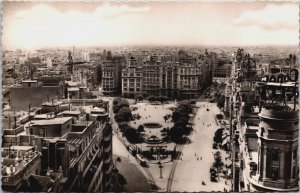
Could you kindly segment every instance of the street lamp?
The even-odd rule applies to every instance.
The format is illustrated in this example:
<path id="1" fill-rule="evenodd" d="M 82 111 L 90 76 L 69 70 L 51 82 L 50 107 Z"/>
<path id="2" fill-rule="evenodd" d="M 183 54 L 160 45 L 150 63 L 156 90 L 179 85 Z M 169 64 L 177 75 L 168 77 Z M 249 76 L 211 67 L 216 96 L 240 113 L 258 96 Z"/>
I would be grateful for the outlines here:
<path id="1" fill-rule="evenodd" d="M 160 170 L 160 178 L 164 178 L 162 176 L 162 171 L 163 165 L 162 167 L 160 160 L 158 163 Z"/>

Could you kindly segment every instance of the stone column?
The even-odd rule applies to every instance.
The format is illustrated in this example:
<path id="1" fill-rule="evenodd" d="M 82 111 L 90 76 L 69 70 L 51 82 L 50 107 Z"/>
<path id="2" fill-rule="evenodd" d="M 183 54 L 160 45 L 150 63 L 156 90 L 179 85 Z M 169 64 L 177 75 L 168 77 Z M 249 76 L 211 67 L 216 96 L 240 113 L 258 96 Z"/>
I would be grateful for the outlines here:
<path id="1" fill-rule="evenodd" d="M 291 156 L 291 163 L 289 164 L 290 166 L 290 168 L 286 168 L 291 170 L 290 175 L 291 173 L 290 178 L 291 180 L 293 176 L 293 157 L 294 151 L 292 150 L 290 150 L 290 155 L 288 156 Z M 296 161 L 295 164 L 296 165 L 297 165 Z M 296 171 L 294 172 L 297 172 L 297 168 Z"/>
<path id="2" fill-rule="evenodd" d="M 285 157 L 285 154 L 284 156 L 285 152 L 284 151 L 280 149 L 279 152 L 279 179 L 284 179 L 285 163 L 284 165 L 285 159 L 284 161 Z"/>
<path id="3" fill-rule="evenodd" d="M 266 145 L 263 145 L 263 152 L 262 154 L 263 160 L 261 164 L 262 168 L 261 166 L 262 176 L 262 180 L 265 180 L 266 176 L 266 169 L 267 155 L 267 149 Z"/>

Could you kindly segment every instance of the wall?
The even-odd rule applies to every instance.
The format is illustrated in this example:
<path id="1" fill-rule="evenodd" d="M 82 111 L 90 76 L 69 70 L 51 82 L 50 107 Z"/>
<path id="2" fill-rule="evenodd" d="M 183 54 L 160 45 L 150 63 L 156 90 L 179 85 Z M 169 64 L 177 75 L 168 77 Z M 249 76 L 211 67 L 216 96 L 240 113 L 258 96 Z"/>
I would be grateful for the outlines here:
<path id="1" fill-rule="evenodd" d="M 43 87 L 33 87 L 25 88 L 19 87 L 11 88 L 10 97 L 10 105 L 12 110 L 18 110 L 16 111 L 23 110 L 28 110 L 29 105 L 31 102 L 31 107 L 40 107 L 43 102 L 50 101 L 53 99 L 62 98 L 64 98 L 63 86 L 47 86 Z"/>

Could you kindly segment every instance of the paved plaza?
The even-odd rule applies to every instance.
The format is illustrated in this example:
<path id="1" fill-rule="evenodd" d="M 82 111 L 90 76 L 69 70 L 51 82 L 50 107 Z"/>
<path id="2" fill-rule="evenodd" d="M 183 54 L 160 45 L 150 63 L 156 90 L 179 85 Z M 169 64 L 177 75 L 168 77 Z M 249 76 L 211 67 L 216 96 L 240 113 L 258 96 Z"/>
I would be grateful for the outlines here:
<path id="1" fill-rule="evenodd" d="M 162 176 L 160 176 L 160 169 L 157 163 L 153 162 L 149 162 L 147 168 L 143 168 L 127 150 L 115 133 L 113 147 L 114 158 L 121 157 L 122 162 L 117 162 L 117 167 L 127 180 L 128 184 L 124 187 L 128 191 L 152 191 L 151 184 L 153 180 L 160 191 L 167 191 L 168 183 L 171 184 L 168 191 L 177 191 L 182 192 L 186 191 L 190 192 L 199 191 L 224 191 L 224 187 L 228 192 L 231 187 L 230 180 L 227 180 L 227 186 L 225 183 L 225 179 L 222 175 L 219 179 L 219 182 L 210 182 L 210 169 L 214 161 L 214 154 L 216 151 L 220 151 L 223 159 L 229 156 L 222 150 L 217 150 L 212 148 L 215 131 L 221 127 L 216 124 L 215 115 L 221 112 L 215 103 L 201 102 L 197 102 L 196 106 L 200 107 L 198 110 L 194 120 L 194 131 L 189 137 L 191 142 L 183 146 L 182 152 L 181 156 L 176 165 L 174 175 L 170 175 L 175 162 L 171 162 L 163 163 Z M 175 107 L 174 101 L 173 103 L 162 105 L 152 105 L 148 103 L 139 103 L 132 105 L 139 108 L 131 113 L 135 114 L 139 113 L 141 115 L 141 119 L 133 121 L 130 124 L 135 127 L 146 122 L 156 122 L 161 124 L 165 127 L 171 127 L 173 123 L 169 119 L 166 123 L 162 117 L 167 114 L 172 114 L 172 111 L 168 108 Z M 160 129 L 152 129 L 154 131 L 160 131 Z M 136 183 L 136 179 L 140 181 L 140 183 Z M 111 101 L 114 99 L 110 98 L 108 99 Z M 204 186 L 202 182 L 206 183 Z"/>

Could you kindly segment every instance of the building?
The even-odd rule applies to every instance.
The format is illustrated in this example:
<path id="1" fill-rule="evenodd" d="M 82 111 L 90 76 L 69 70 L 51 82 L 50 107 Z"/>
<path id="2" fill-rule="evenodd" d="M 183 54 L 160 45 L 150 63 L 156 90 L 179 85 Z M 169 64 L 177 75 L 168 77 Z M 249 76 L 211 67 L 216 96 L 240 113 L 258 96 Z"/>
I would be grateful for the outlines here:
<path id="1" fill-rule="evenodd" d="M 24 116 L 19 120 L 15 119 L 3 128 L 4 134 L 3 133 L 2 166 L 2 189 L 6 191 L 14 191 L 61 192 L 79 191 L 84 192 L 97 192 L 110 191 L 111 185 L 111 174 L 113 166 L 112 157 L 112 129 L 109 122 L 108 111 L 109 110 L 108 103 L 101 100 L 77 99 L 72 99 L 72 101 L 67 103 L 61 102 L 55 102 L 43 104 L 41 108 L 35 108 L 30 110 L 30 114 Z"/>
<path id="2" fill-rule="evenodd" d="M 131 57 L 129 61 L 128 67 L 122 70 L 122 96 L 124 97 L 135 98 L 140 95 L 142 95 L 142 69 L 141 65 L 138 65 L 137 62 L 134 57 Z"/>
<path id="3" fill-rule="evenodd" d="M 248 191 L 252 192 L 261 191 L 268 192 L 272 191 L 281 192 L 288 192 L 299 191 L 299 187 L 298 183 L 299 177 L 298 152 L 298 108 L 297 97 L 298 87 L 297 78 L 288 79 L 284 80 L 279 78 L 280 75 L 273 74 L 276 78 L 271 80 L 257 79 L 257 72 L 255 64 L 246 53 L 245 58 L 239 57 L 242 53 L 238 50 L 233 66 L 232 76 L 228 82 L 231 89 L 227 94 L 227 108 L 230 113 L 231 139 L 233 183 L 233 191 Z M 286 73 L 285 76 L 290 76 L 290 73 Z"/>
<path id="4" fill-rule="evenodd" d="M 148 56 L 146 61 L 143 63 L 142 70 L 142 78 L 143 76 L 142 83 L 142 89 L 143 95 L 148 96 L 159 96 L 160 94 L 160 72 L 161 62 L 154 59 L 156 58 Z"/>
<path id="5" fill-rule="evenodd" d="M 160 91 L 162 96 L 166 96 L 170 98 L 178 98 L 176 97 L 180 96 L 179 91 L 179 62 L 166 61 L 168 62 L 164 62 L 160 68 Z"/>
<path id="6" fill-rule="evenodd" d="M 198 55 L 188 55 L 185 51 L 181 50 L 176 54 L 169 54 L 159 55 L 152 53 L 146 57 L 144 53 L 140 54 L 135 53 L 139 58 L 138 60 L 130 54 L 130 57 L 128 61 L 128 66 L 122 70 L 122 96 L 125 97 L 135 98 L 141 94 L 145 97 L 152 96 L 164 96 L 170 98 L 179 98 L 183 99 L 188 98 L 194 98 L 198 97 L 204 89 L 212 83 L 212 70 L 214 65 L 215 67 L 217 60 L 217 55 L 213 53 L 208 54 L 207 50 L 204 54 Z M 115 72 L 115 67 L 111 66 L 105 70 L 110 70 L 107 74 L 103 74 L 102 80 L 106 80 L 103 83 L 103 89 L 106 84 L 113 84 L 118 79 L 112 76 L 117 74 Z M 144 56 L 144 60 L 141 64 L 141 60 L 140 56 Z M 106 69 L 103 65 L 102 70 Z"/>
<path id="7" fill-rule="evenodd" d="M 78 64 L 74 66 L 74 77 L 78 78 L 76 80 L 81 83 L 82 86 L 88 87 L 89 83 L 92 84 L 95 82 L 94 79 L 96 80 L 97 78 L 97 73 L 95 73 L 96 67 L 91 63 L 85 63 L 81 64 Z"/>
<path id="8" fill-rule="evenodd" d="M 229 77 L 230 79 L 231 71 L 231 64 L 224 64 L 224 65 L 216 67 L 213 70 L 213 82 L 217 82 L 220 83 L 224 82 L 224 84 Z"/>
<path id="9" fill-rule="evenodd" d="M 121 75 L 122 66 L 124 65 L 125 61 L 124 57 L 120 56 L 112 56 L 111 52 L 109 50 L 106 57 L 106 58 L 102 63 L 102 72 L 101 70 L 102 76 L 102 83 L 103 93 L 109 95 L 116 95 L 121 94 L 121 88 L 122 90 L 121 82 L 122 84 Z"/>

